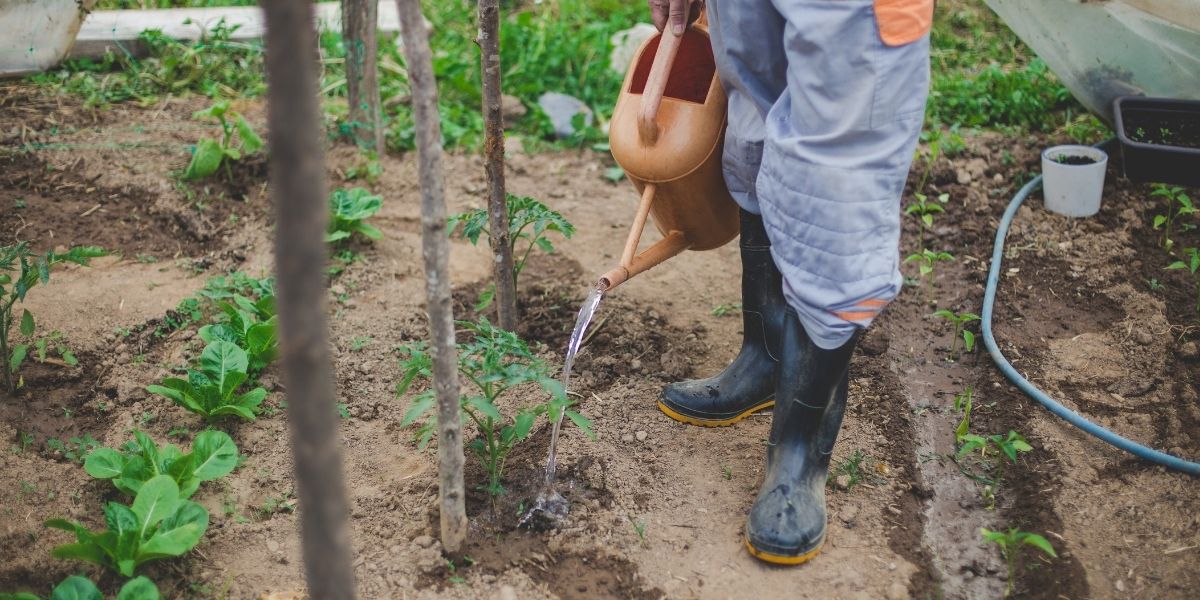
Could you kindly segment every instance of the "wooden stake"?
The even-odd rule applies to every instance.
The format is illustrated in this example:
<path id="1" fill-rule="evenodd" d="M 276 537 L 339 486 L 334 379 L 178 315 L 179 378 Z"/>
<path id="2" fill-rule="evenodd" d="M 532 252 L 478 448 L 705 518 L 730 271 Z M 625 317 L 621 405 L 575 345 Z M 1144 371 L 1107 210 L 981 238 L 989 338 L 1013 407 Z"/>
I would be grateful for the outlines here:
<path id="1" fill-rule="evenodd" d="M 441 135 L 437 102 L 437 89 L 432 67 L 432 59 L 419 0 L 397 0 L 406 61 L 408 66 L 415 126 L 422 200 L 422 252 L 425 272 L 435 391 L 438 404 L 438 434 L 440 489 L 440 531 L 443 550 L 449 554 L 461 550 L 467 531 L 463 477 L 464 462 L 456 351 L 448 264 L 449 248 L 443 187 Z"/>
<path id="2" fill-rule="evenodd" d="M 478 44 L 481 50 L 481 66 L 483 97 L 483 112 L 485 128 L 485 169 L 488 187 L 489 236 L 493 255 L 494 277 L 496 288 L 497 323 L 500 327 L 509 331 L 516 331 L 518 320 L 516 297 L 516 281 L 510 235 L 504 173 L 504 127 L 502 116 L 501 71 L 499 49 L 499 0 L 478 0 Z"/>
<path id="3" fill-rule="evenodd" d="M 343 37 L 346 49 L 346 70 L 349 108 L 348 123 L 351 130 L 349 134 L 360 147 L 373 149 L 379 157 L 384 154 L 384 142 L 377 70 L 377 38 L 378 0 L 342 0 Z"/>
<path id="4" fill-rule="evenodd" d="M 287 0 L 262 0 L 267 24 L 268 125 L 270 148 L 270 186 L 277 222 L 275 257 L 277 275 L 279 327 L 283 380 L 287 390 L 289 427 L 298 492 L 303 554 L 309 596 L 315 600 L 353 599 L 355 595 L 351 540 L 338 437 L 325 299 L 328 294 L 325 281 L 326 250 L 323 238 L 327 226 L 328 208 L 315 65 L 304 58 L 316 56 L 312 3 Z"/>

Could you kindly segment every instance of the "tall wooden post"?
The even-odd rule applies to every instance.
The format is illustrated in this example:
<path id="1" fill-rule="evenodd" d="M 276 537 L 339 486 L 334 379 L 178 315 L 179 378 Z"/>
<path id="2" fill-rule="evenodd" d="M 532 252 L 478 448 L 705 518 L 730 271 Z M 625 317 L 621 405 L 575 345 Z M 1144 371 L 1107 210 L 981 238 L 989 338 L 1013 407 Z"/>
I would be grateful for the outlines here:
<path id="1" fill-rule="evenodd" d="M 449 251 L 443 184 L 441 135 L 437 102 L 437 90 L 428 38 L 418 0 L 397 0 L 401 32 L 410 81 L 419 163 L 419 176 L 422 198 L 422 252 L 424 264 L 435 389 L 438 406 L 440 498 L 440 534 L 444 552 L 453 553 L 461 549 L 467 530 L 463 476 L 464 459 L 458 386 L 457 355 L 455 344 L 448 261 Z"/>
<path id="2" fill-rule="evenodd" d="M 309 596 L 315 600 L 354 599 L 355 593 L 351 541 L 338 435 L 325 300 L 327 293 L 325 277 L 326 250 L 323 238 L 327 225 L 328 207 L 315 67 L 304 57 L 314 57 L 316 47 L 312 3 L 287 0 L 262 0 L 267 26 L 268 125 L 270 149 L 270 187 L 277 223 L 275 255 L 278 291 L 279 330 L 284 384 L 287 390 L 289 427 L 298 492 L 304 562 Z"/>
<path id="3" fill-rule="evenodd" d="M 501 68 L 499 50 L 499 0 L 478 0 L 478 44 L 480 48 L 485 132 L 485 169 L 488 187 L 488 203 L 490 240 L 493 259 L 498 325 L 506 330 L 515 331 L 518 324 L 516 297 L 516 282 L 509 227 L 509 217 L 507 208 L 504 169 L 504 126 L 502 118 Z"/>
<path id="4" fill-rule="evenodd" d="M 346 69 L 349 110 L 348 119 L 351 136 L 360 147 L 372 149 L 381 157 L 384 151 L 384 138 L 377 70 L 377 36 L 378 0 L 342 0 L 343 38 L 346 50 Z"/>

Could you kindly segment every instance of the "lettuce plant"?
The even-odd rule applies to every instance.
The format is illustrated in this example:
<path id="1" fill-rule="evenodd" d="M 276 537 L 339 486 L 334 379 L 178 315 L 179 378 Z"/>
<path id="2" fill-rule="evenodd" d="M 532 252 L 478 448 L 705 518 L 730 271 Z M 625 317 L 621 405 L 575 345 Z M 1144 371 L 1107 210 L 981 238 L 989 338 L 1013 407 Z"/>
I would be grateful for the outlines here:
<path id="1" fill-rule="evenodd" d="M 84 464 L 85 471 L 95 478 L 111 480 L 117 489 L 130 496 L 135 496 L 147 481 L 159 475 L 168 475 L 178 484 L 180 497 L 190 498 L 202 482 L 218 479 L 230 473 L 238 463 L 238 449 L 230 437 L 222 431 L 208 430 L 198 434 L 193 442 L 192 451 L 187 453 L 169 443 L 160 449 L 149 436 L 139 431 L 134 431 L 134 439 L 119 450 L 101 447 L 89 455 Z"/>
<path id="2" fill-rule="evenodd" d="M 257 374 L 271 364 L 278 356 L 277 317 L 275 313 L 275 296 L 266 294 L 256 302 L 240 295 L 234 295 L 231 302 L 220 302 L 219 307 L 226 317 L 224 322 L 207 325 L 198 330 L 200 337 L 206 342 L 224 341 L 233 343 L 246 352 L 248 361 L 248 374 Z"/>
<path id="3" fill-rule="evenodd" d="M 76 534 L 76 542 L 58 546 L 52 550 L 52 555 L 57 558 L 82 560 L 100 565 L 115 571 L 126 577 L 132 577 L 137 567 L 151 560 L 180 556 L 191 550 L 199 541 L 207 529 L 209 518 L 207 510 L 197 503 L 181 498 L 178 486 L 170 475 L 158 475 L 145 482 L 141 487 L 131 506 L 110 501 L 104 508 L 106 528 L 100 531 L 93 531 L 78 523 L 64 519 L 52 519 L 45 522 L 46 526 Z"/>
<path id="4" fill-rule="evenodd" d="M 188 369 L 187 379 L 165 378 L 161 385 L 153 385 L 146 387 L 149 392 L 163 396 L 210 421 L 223 416 L 235 415 L 248 420 L 255 420 L 257 408 L 266 396 L 266 390 L 260 387 L 239 395 L 238 389 L 247 378 L 248 360 L 247 353 L 232 342 L 217 340 L 208 344 L 200 356 L 199 369 Z"/>
<path id="5" fill-rule="evenodd" d="M 472 340 L 458 345 L 458 370 L 461 377 L 470 383 L 469 392 L 460 398 L 462 414 L 477 426 L 478 436 L 467 443 L 466 447 L 480 462 L 488 475 L 488 482 L 482 487 L 492 496 L 505 492 L 501 483 L 507 456 L 516 445 L 527 438 L 539 416 L 546 415 L 550 422 L 556 422 L 563 413 L 590 436 L 590 421 L 572 408 L 560 383 L 551 377 L 547 365 L 532 354 L 525 343 L 515 334 L 494 326 L 486 318 L 476 322 L 458 322 L 459 328 L 465 328 L 472 336 Z M 417 379 L 432 381 L 432 359 L 423 341 L 401 347 L 402 378 L 396 392 L 403 395 Z M 417 430 L 422 448 L 436 432 L 435 394 L 431 388 L 417 395 L 402 421 L 402 427 L 423 421 Z M 550 396 L 549 400 L 515 409 L 498 401 L 508 392 L 525 384 L 538 385 Z"/>
<path id="6" fill-rule="evenodd" d="M 24 383 L 17 374 L 31 347 L 29 343 L 13 344 L 13 328 L 17 323 L 14 306 L 19 302 L 23 302 L 30 289 L 41 283 L 48 283 L 52 267 L 62 263 L 71 263 L 87 266 L 91 259 L 107 255 L 103 249 L 93 246 L 76 246 L 63 253 L 47 252 L 41 255 L 34 253 L 26 242 L 19 242 L 13 245 L 0 247 L 0 362 L 0 372 L 4 387 L 11 393 Z M 20 318 L 18 332 L 28 340 L 33 340 L 36 328 L 34 316 L 27 309 L 23 309 Z M 71 361 L 74 357 L 68 358 L 64 354 L 64 360 Z M 44 350 L 45 345 L 38 348 L 39 353 Z"/>
<path id="7" fill-rule="evenodd" d="M 191 160 L 183 175 L 184 179 L 202 179 L 212 175 L 224 164 L 227 177 L 232 177 L 229 163 L 255 153 L 264 146 L 264 142 L 240 113 L 231 110 L 229 101 L 219 101 L 206 109 L 193 113 L 192 118 L 200 120 L 213 118 L 218 121 L 222 130 L 222 138 L 218 140 L 208 138 L 202 139 L 195 146 Z M 235 132 L 239 141 L 234 142 Z"/>
<path id="8" fill-rule="evenodd" d="M 336 189 L 330 196 L 331 217 L 328 230 L 325 237 L 326 242 L 337 242 L 350 239 L 353 234 L 358 233 L 372 240 L 379 240 L 382 236 L 380 230 L 366 223 L 366 219 L 374 215 L 381 209 L 382 196 L 374 195 L 364 188 Z"/>
<path id="9" fill-rule="evenodd" d="M 52 590 L 49 600 L 103 600 L 103 595 L 92 581 L 84 577 L 75 575 L 67 577 Z M 160 595 L 156 585 L 150 580 L 143 576 L 139 576 L 126 582 L 121 588 L 116 596 L 116 600 L 160 600 Z M 42 600 L 38 595 L 22 591 L 21 593 L 0 593 L 0 600 Z"/>

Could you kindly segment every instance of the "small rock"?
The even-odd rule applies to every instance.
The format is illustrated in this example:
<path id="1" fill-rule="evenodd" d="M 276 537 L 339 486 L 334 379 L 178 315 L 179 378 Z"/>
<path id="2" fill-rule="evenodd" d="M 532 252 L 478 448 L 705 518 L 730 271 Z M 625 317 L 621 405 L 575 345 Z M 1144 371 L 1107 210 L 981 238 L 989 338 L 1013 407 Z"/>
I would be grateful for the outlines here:
<path id="1" fill-rule="evenodd" d="M 593 111 L 580 100 L 572 96 L 555 92 L 547 92 L 537 99 L 539 106 L 550 120 L 554 128 L 556 136 L 561 139 L 571 136 L 575 131 L 574 120 L 576 114 L 584 113 L 583 124 L 589 127 L 593 122 Z"/>
<path id="2" fill-rule="evenodd" d="M 852 526 L 857 516 L 859 509 L 857 504 L 848 504 L 839 511 L 839 519 L 848 526 Z"/>
<path id="3" fill-rule="evenodd" d="M 505 94 L 501 96 L 501 107 L 502 123 L 507 127 L 520 121 L 527 113 L 527 109 L 519 99 L 510 95 Z"/>
<path id="4" fill-rule="evenodd" d="M 965 185 L 971 183 L 972 179 L 972 174 L 964 168 L 960 168 L 956 170 L 956 179 L 958 184 Z"/>
<path id="5" fill-rule="evenodd" d="M 622 442 L 627 443 L 632 443 L 634 440 L 634 436 L 631 434 L 626 433 L 628 434 L 623 434 L 620 438 Z"/>
<path id="6" fill-rule="evenodd" d="M 1153 343 L 1154 337 L 1150 332 L 1143 329 L 1138 329 L 1133 332 L 1132 339 L 1138 344 L 1144 346 L 1148 346 Z"/>
<path id="7" fill-rule="evenodd" d="M 1115 583 L 1114 588 L 1119 592 L 1124 592 L 1126 587 L 1123 581 L 1123 580 L 1118 579 Z"/>
<path id="8" fill-rule="evenodd" d="M 129 353 L 129 346 L 125 343 L 120 343 L 114 350 L 119 354 Z"/>
<path id="9" fill-rule="evenodd" d="M 497 600 L 518 600 L 518 596 L 514 588 L 510 584 L 501 586 L 497 595 Z"/>
<path id="10" fill-rule="evenodd" d="M 118 355 L 117 360 L 119 364 L 129 363 L 133 359 L 129 352 L 123 352 Z"/>
<path id="11" fill-rule="evenodd" d="M 886 589 L 886 596 L 888 600 L 906 600 L 911 597 L 906 587 L 901 582 L 894 582 Z"/>
<path id="12" fill-rule="evenodd" d="M 636 372 L 640 371 L 642 367 L 642 362 L 638 359 L 634 359 L 630 364 L 631 369 Z"/>
<path id="13" fill-rule="evenodd" d="M 645 431 L 638 431 L 635 433 L 635 437 L 638 442 L 644 442 L 647 438 L 649 434 Z"/>
<path id="14" fill-rule="evenodd" d="M 421 548 L 427 548 L 432 547 L 435 542 L 434 538 L 428 535 L 421 535 L 414 538 L 413 543 L 417 546 Z"/>
<path id="15" fill-rule="evenodd" d="M 280 547 L 279 543 L 274 540 L 267 540 L 266 544 L 268 551 L 273 553 L 278 551 Z"/>
<path id="16" fill-rule="evenodd" d="M 835 484 L 837 488 L 844 491 L 849 490 L 851 485 L 852 479 L 849 474 L 843 474 L 835 477 Z"/>
<path id="17" fill-rule="evenodd" d="M 1200 348 L 1195 341 L 1189 341 L 1179 347 L 1178 352 L 1180 358 L 1187 360 L 1195 360 L 1200 354 Z"/>

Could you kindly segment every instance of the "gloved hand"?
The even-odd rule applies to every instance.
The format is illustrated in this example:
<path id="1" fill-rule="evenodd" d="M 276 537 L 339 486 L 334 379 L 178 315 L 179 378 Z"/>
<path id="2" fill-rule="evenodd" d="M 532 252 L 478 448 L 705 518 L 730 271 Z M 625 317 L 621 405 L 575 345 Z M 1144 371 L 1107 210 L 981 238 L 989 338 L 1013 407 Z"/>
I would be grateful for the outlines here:
<path id="1" fill-rule="evenodd" d="M 704 5 L 704 0 L 648 0 L 649 5 L 655 27 L 661 32 L 670 24 L 672 33 L 677 36 L 681 36 L 688 25 L 697 19 Z"/>

